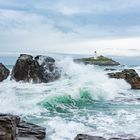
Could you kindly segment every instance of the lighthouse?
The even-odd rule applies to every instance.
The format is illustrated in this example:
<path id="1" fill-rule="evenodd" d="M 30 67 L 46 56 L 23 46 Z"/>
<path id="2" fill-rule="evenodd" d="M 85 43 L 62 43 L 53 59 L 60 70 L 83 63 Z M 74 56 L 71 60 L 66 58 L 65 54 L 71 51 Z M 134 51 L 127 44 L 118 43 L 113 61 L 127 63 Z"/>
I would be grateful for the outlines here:
<path id="1" fill-rule="evenodd" d="M 97 59 L 97 51 L 94 51 L 94 59 Z"/>

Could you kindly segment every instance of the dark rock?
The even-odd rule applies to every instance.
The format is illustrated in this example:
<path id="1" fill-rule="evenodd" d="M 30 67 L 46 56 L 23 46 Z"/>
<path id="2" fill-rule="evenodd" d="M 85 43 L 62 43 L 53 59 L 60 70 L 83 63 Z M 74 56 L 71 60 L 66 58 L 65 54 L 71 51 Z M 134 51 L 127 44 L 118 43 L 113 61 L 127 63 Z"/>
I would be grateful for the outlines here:
<path id="1" fill-rule="evenodd" d="M 34 59 L 39 61 L 40 59 L 40 63 L 45 63 L 43 64 L 48 63 L 54 63 L 55 61 L 52 57 L 42 56 L 44 55 L 39 55 L 35 57 L 36 58 Z"/>
<path id="2" fill-rule="evenodd" d="M 33 56 L 24 54 L 21 54 L 16 63 L 14 67 L 13 66 L 12 75 L 12 79 L 16 80 L 17 81 L 23 81 L 27 82 L 32 81 L 37 83 L 42 82 L 43 77 L 42 72 L 42 70 L 37 61 L 33 60 Z"/>
<path id="3" fill-rule="evenodd" d="M 18 116 L 7 114 L 0 114 L 0 140 L 17 140 L 15 139 L 20 140 L 43 140 L 45 137 L 45 128 L 39 126 L 31 123 L 28 123 L 24 121 L 20 121 L 20 117 Z"/>
<path id="4" fill-rule="evenodd" d="M 12 76 L 11 78 L 17 81 L 21 81 L 28 82 L 33 81 L 35 83 L 48 82 L 53 81 L 59 78 L 60 77 L 60 73 L 58 69 L 55 65 L 55 60 L 53 58 L 45 56 L 40 56 L 42 55 L 36 56 L 34 59 L 33 56 L 25 54 L 21 54 L 12 70 Z"/>
<path id="5" fill-rule="evenodd" d="M 116 137 L 108 139 L 102 137 L 96 136 L 92 136 L 84 134 L 78 134 L 76 138 L 74 139 L 77 140 L 139 140 L 139 138 L 114 138 Z"/>
<path id="6" fill-rule="evenodd" d="M 106 68 L 103 70 L 108 71 L 116 71 L 118 69 L 110 68 Z"/>
<path id="7" fill-rule="evenodd" d="M 19 122 L 20 122 L 20 118 L 17 116 L 10 115 L 4 114 L 0 114 L 0 140 L 15 140 L 17 131 L 17 127 L 16 127 Z"/>
<path id="8" fill-rule="evenodd" d="M 105 57 L 103 56 L 99 56 L 99 58 L 98 56 L 96 60 L 94 57 L 85 58 L 75 59 L 74 58 L 74 62 L 78 63 L 82 63 L 86 65 L 88 64 L 92 65 L 107 66 L 117 66 L 121 64 L 115 61 L 110 58 Z"/>
<path id="9" fill-rule="evenodd" d="M 92 136 L 84 134 L 78 134 L 76 138 L 74 139 L 77 140 L 107 140 L 105 138 L 97 136 Z"/>
<path id="10" fill-rule="evenodd" d="M 45 128 L 39 126 L 31 123 L 28 123 L 24 121 L 20 122 L 20 124 L 18 125 L 18 129 L 19 133 L 18 132 L 18 137 L 22 137 L 27 138 L 25 137 L 30 138 L 28 137 L 33 138 L 38 138 L 36 139 L 41 140 L 45 138 Z"/>
<path id="11" fill-rule="evenodd" d="M 55 62 L 56 61 L 52 58 L 47 56 L 38 55 L 40 56 L 36 56 L 35 59 L 43 69 L 43 78 L 45 82 L 47 82 L 54 81 L 60 77 L 60 71 L 58 67 L 56 67 Z"/>
<path id="12" fill-rule="evenodd" d="M 124 79 L 131 85 L 132 89 L 140 89 L 140 78 L 137 72 L 133 69 L 126 69 L 121 72 L 112 73 L 108 73 L 109 77 L 112 78 L 120 79 Z"/>
<path id="13" fill-rule="evenodd" d="M 9 77 L 10 72 L 1 62 L 0 65 L 0 82 L 4 81 L 3 80 L 7 79 L 8 75 Z"/>
<path id="14" fill-rule="evenodd" d="M 17 140 L 39 140 L 33 137 L 18 137 Z"/>

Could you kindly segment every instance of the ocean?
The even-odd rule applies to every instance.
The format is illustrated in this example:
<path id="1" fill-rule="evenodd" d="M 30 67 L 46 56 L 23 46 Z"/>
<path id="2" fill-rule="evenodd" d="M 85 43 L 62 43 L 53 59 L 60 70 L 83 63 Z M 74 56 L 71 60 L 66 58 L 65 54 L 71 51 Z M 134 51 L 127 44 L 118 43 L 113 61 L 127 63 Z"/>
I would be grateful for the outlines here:
<path id="1" fill-rule="evenodd" d="M 77 64 L 72 61 L 72 57 L 78 57 L 80 56 L 71 55 L 67 56 L 67 55 L 60 56 L 53 55 L 57 58 L 56 65 L 62 68 L 62 74 L 60 79 L 54 82 L 38 84 L 11 81 L 10 77 L 4 81 L 0 83 L 0 113 L 10 113 L 20 115 L 24 119 L 28 121 L 42 126 L 46 128 L 46 140 L 74 140 L 77 134 L 81 133 L 88 134 L 96 136 L 102 136 L 106 138 L 115 137 L 140 137 L 140 132 L 139 134 L 140 126 L 140 100 L 139 102 L 140 94 L 140 90 L 131 90 L 130 85 L 123 80 L 111 79 L 106 75 L 108 71 L 104 71 L 105 67 L 101 67 L 92 65 L 87 65 Z M 119 70 L 126 68 L 134 68 L 140 75 L 140 57 L 119 57 L 111 56 L 116 60 L 120 62 L 124 66 L 120 66 L 114 67 Z M 5 56 L 1 56 L 0 61 L 4 63 L 11 71 L 13 66 L 16 61 L 17 57 Z"/>

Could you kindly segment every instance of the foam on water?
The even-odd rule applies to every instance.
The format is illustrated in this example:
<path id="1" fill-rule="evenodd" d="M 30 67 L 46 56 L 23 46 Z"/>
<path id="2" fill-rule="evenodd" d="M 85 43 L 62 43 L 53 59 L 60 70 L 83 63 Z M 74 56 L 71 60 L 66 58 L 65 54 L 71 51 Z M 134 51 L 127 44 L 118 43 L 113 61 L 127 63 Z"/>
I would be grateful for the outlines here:
<path id="1" fill-rule="evenodd" d="M 140 92 L 136 91 L 130 90 L 130 86 L 123 80 L 109 79 L 104 70 L 96 66 L 84 65 L 74 63 L 71 58 L 67 58 L 57 62 L 57 66 L 61 67 L 62 73 L 61 78 L 57 81 L 45 84 L 38 84 L 26 83 L 11 81 L 8 79 L 1 83 L 0 84 L 0 108 L 1 112 L 6 113 L 12 113 L 21 115 L 27 120 L 38 124 L 46 127 L 47 135 L 47 140 L 71 140 L 79 133 L 87 133 L 89 134 L 110 137 L 111 135 L 115 136 L 128 134 L 137 136 L 140 128 L 139 124 L 140 122 L 140 103 L 136 99 L 140 97 Z"/>

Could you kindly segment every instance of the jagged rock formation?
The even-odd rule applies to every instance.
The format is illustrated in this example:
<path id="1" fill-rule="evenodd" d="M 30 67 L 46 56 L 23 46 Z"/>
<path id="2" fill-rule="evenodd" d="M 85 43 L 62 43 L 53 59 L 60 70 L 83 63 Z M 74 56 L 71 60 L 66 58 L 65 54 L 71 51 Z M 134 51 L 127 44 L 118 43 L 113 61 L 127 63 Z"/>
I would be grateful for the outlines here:
<path id="1" fill-rule="evenodd" d="M 137 72 L 133 69 L 126 69 L 121 72 L 112 73 L 108 73 L 108 74 L 110 78 L 123 79 L 125 80 L 131 85 L 132 89 L 140 89 L 140 78 Z"/>
<path id="2" fill-rule="evenodd" d="M 47 82 L 54 81 L 60 77 L 60 70 L 57 66 L 56 68 L 55 61 L 52 57 L 50 57 L 39 55 L 35 57 L 35 59 L 43 69 L 43 78 L 45 82 Z"/>
<path id="3" fill-rule="evenodd" d="M 0 82 L 4 81 L 3 80 L 7 79 L 8 75 L 9 77 L 10 72 L 1 62 L 0 65 Z"/>
<path id="4" fill-rule="evenodd" d="M 60 72 L 56 66 L 55 65 L 55 60 L 53 58 L 45 56 L 36 56 L 34 59 L 33 56 L 25 54 L 21 54 L 16 63 L 14 67 L 13 66 L 12 74 L 11 78 L 17 81 L 31 82 L 29 81 L 31 81 L 35 83 L 48 82 L 53 81 L 59 78 L 60 76 Z"/>
<path id="5" fill-rule="evenodd" d="M 25 122 L 26 121 L 21 121 L 19 116 L 12 115 L 8 114 L 0 114 L 0 140 L 43 140 L 45 137 L 45 128 L 38 126 L 34 124 Z"/>

